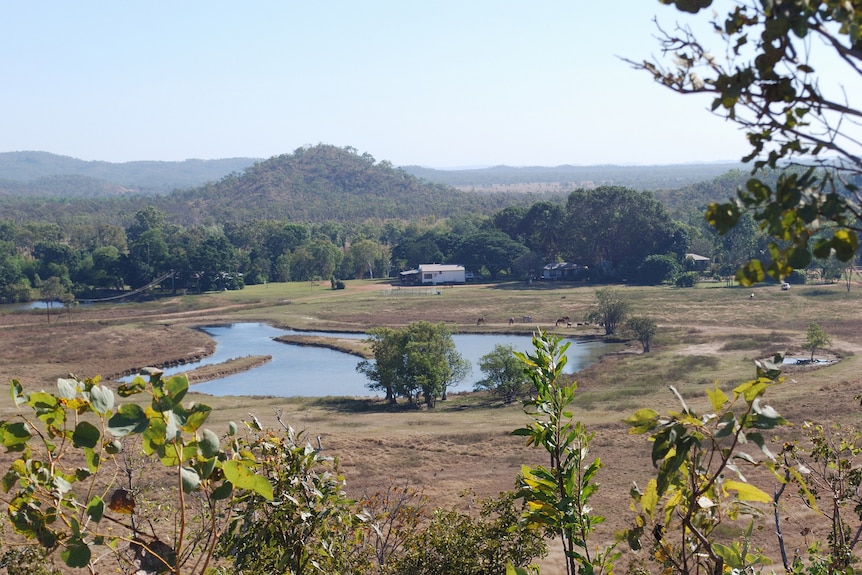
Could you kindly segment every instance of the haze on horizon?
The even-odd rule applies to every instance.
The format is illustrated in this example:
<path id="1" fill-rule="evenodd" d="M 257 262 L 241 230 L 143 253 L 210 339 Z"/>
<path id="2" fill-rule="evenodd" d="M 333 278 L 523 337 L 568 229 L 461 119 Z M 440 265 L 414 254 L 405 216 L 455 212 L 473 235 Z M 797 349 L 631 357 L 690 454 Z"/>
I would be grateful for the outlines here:
<path id="1" fill-rule="evenodd" d="M 687 16 L 654 0 L 625 3 L 542 0 L 525 5 L 514 0 L 437 1 L 426 4 L 389 1 L 308 3 L 267 1 L 251 5 L 226 2 L 74 3 L 50 0 L 37 3 L 14 2 L 7 6 L 0 28 L 0 44 L 10 56 L 4 67 L 7 89 L 0 94 L 0 104 L 6 112 L 0 136 L 0 152 L 41 151 L 93 161 L 216 159 L 236 157 L 267 158 L 319 143 L 350 147 L 400 166 L 415 165 L 444 169 L 494 166 L 621 165 L 658 165 L 739 160 L 747 151 L 745 137 L 736 127 L 708 113 L 709 99 L 682 97 L 660 87 L 619 58 L 644 59 L 657 51 L 653 18 L 670 27 Z"/>

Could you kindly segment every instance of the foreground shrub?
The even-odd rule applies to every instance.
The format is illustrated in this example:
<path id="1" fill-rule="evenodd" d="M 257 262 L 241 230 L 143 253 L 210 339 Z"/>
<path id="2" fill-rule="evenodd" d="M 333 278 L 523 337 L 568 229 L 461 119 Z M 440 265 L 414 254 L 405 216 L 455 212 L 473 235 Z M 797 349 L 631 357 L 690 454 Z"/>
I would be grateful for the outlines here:
<path id="1" fill-rule="evenodd" d="M 370 555 L 364 548 L 364 517 L 357 512 L 353 501 L 347 498 L 344 489 L 344 478 L 338 474 L 336 461 L 323 455 L 302 439 L 302 434 L 285 425 L 284 433 L 264 431 L 252 423 L 255 435 L 248 440 L 248 449 L 261 463 L 260 473 L 272 484 L 273 497 L 268 499 L 255 492 L 249 492 L 238 498 L 237 513 L 218 543 L 217 556 L 231 559 L 234 572 L 261 573 L 288 573 L 295 575 L 310 573 L 366 573 L 370 565 Z"/>
<path id="2" fill-rule="evenodd" d="M 482 500 L 479 517 L 453 510 L 436 509 L 433 513 L 428 524 L 423 528 L 414 532 L 404 544 L 404 551 L 390 562 L 384 572 L 390 575 L 482 575 L 492 573 L 505 573 L 506 565 L 525 566 L 534 558 L 546 556 L 547 550 L 542 534 L 519 523 L 521 511 L 515 504 L 516 499 L 514 493 L 502 493 L 499 498 Z"/>
<path id="3" fill-rule="evenodd" d="M 251 490 L 263 498 L 272 498 L 270 482 L 255 473 L 257 462 L 242 450 L 235 438 L 223 447 L 220 437 L 203 426 L 212 410 L 204 404 L 182 405 L 189 384 L 185 375 L 162 379 L 160 370 L 152 370 L 147 381 L 138 376 L 131 384 L 119 386 L 118 394 L 123 397 L 146 393 L 152 399 L 146 409 L 132 402 L 114 408 L 114 394 L 98 380 L 72 377 L 58 380 L 57 393 L 37 392 L 25 393 L 18 380 L 11 381 L 11 396 L 19 412 L 14 419 L 0 422 L 0 440 L 7 450 L 20 454 L 1 478 L 9 523 L 17 534 L 37 542 L 47 554 L 59 549 L 60 557 L 69 568 L 85 568 L 90 572 L 105 571 L 99 560 L 114 557 L 124 569 L 195 574 L 205 574 L 224 518 L 230 516 L 235 496 Z M 172 509 L 173 529 L 157 529 L 157 525 L 141 516 L 135 485 L 120 485 L 123 441 L 126 436 L 140 436 L 142 451 L 150 461 L 159 461 L 175 487 L 166 500 L 158 503 Z"/>

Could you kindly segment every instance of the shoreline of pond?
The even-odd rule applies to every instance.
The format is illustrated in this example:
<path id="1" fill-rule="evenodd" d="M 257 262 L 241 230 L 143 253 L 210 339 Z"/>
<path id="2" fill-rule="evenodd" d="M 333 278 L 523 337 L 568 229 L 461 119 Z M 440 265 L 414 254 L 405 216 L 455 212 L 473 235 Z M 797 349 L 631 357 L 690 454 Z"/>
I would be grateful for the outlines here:
<path id="1" fill-rule="evenodd" d="M 285 371 L 278 371 L 275 380 L 271 374 L 272 369 L 263 364 L 279 364 L 284 361 L 281 354 L 271 347 L 267 350 L 264 341 L 248 345 L 257 337 L 255 325 L 266 330 L 290 330 L 295 333 L 271 334 L 267 339 L 278 348 L 293 347 L 297 349 L 303 347 L 332 352 L 344 357 L 373 360 L 373 349 L 367 337 L 367 332 L 342 330 L 299 330 L 267 322 L 219 322 L 187 326 L 192 329 L 203 332 L 211 339 L 196 355 L 196 359 L 206 361 L 205 365 L 194 366 L 191 358 L 177 359 L 157 367 L 164 370 L 167 376 L 179 373 L 187 373 L 198 392 L 216 395 L 234 395 L 233 385 L 223 388 L 224 380 L 231 380 L 257 368 L 270 369 L 264 376 L 255 380 L 253 385 L 265 387 L 260 392 L 250 393 L 246 389 L 239 395 L 280 395 L 285 381 L 316 381 L 316 386 L 333 384 L 339 387 L 349 386 L 341 376 L 328 374 L 329 379 L 316 377 L 311 378 L 294 375 L 285 380 Z M 246 345 L 234 350 L 238 354 L 229 356 L 224 352 L 216 353 L 216 343 L 224 334 L 216 336 L 216 332 L 243 330 L 241 340 Z M 456 337 L 496 336 L 525 338 L 529 343 L 529 334 L 510 329 L 504 333 L 486 330 L 469 330 L 452 335 Z M 583 334 L 571 335 L 554 330 L 549 330 L 552 334 L 590 346 L 593 343 L 610 343 L 606 338 Z M 324 371 L 333 372 L 344 368 L 339 359 L 334 362 L 326 361 Z M 127 379 L 140 370 L 129 370 L 122 375 Z M 286 395 L 318 395 L 303 391 Z M 469 359 L 474 364 L 479 360 L 471 355 Z M 618 353 L 618 350 L 607 349 L 605 353 Z M 322 365 L 318 363 L 314 369 L 317 374 Z M 339 395 L 351 395 L 353 392 L 338 392 Z M 291 363 L 288 369 L 292 370 L 297 364 Z M 284 369 L 286 365 L 280 364 L 279 368 Z M 222 342 L 217 345 L 222 350 Z M 261 360 L 249 358 L 266 358 Z"/>

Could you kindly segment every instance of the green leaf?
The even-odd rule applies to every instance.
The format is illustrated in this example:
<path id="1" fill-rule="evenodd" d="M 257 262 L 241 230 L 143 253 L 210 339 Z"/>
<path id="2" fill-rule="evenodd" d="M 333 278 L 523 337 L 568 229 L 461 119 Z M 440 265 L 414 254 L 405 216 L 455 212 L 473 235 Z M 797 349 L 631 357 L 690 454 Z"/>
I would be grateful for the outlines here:
<path id="1" fill-rule="evenodd" d="M 78 386 L 77 381 L 70 379 L 58 378 L 57 383 L 58 393 L 61 398 L 68 399 L 73 399 L 77 396 Z"/>
<path id="2" fill-rule="evenodd" d="M 146 390 L 146 382 L 141 376 L 136 376 L 130 384 L 121 384 L 118 388 L 118 394 L 122 397 L 128 397 L 132 395 L 140 393 Z"/>
<path id="3" fill-rule="evenodd" d="M 185 413 L 182 429 L 187 432 L 192 433 L 196 432 L 205 422 L 212 411 L 211 407 L 207 405 L 198 403 L 191 406 Z"/>
<path id="4" fill-rule="evenodd" d="M 74 447 L 83 447 L 94 448 L 99 443 L 100 437 L 100 430 L 87 421 L 81 421 L 76 426 L 72 436 L 73 443 Z"/>
<path id="5" fill-rule="evenodd" d="M 95 449 L 89 447 L 85 447 L 84 450 L 85 458 L 87 463 L 88 469 L 91 473 L 97 472 L 99 468 L 101 460 L 99 453 L 94 450 Z"/>
<path id="6" fill-rule="evenodd" d="M 220 445 L 219 442 L 219 437 L 212 431 L 208 429 L 204 429 L 202 434 L 203 436 L 198 443 L 203 457 L 207 458 L 211 458 L 218 454 Z"/>
<path id="7" fill-rule="evenodd" d="M 772 499 L 768 494 L 756 487 L 750 484 L 731 480 L 727 480 L 723 485 L 723 489 L 726 491 L 736 491 L 738 499 L 742 501 L 747 501 L 767 503 L 771 503 Z"/>
<path id="8" fill-rule="evenodd" d="M 104 386 L 94 385 L 89 391 L 90 397 L 90 401 L 94 409 L 97 413 L 105 415 L 114 407 L 114 397 L 112 391 Z"/>
<path id="9" fill-rule="evenodd" d="M 623 421 L 630 427 L 629 432 L 631 434 L 642 434 L 654 428 L 658 417 L 658 413 L 650 409 L 645 408 L 637 411 L 630 417 Z"/>
<path id="10" fill-rule="evenodd" d="M 190 493 L 196 489 L 197 489 L 200 483 L 200 477 L 194 469 L 183 467 L 180 470 L 183 493 Z"/>
<path id="11" fill-rule="evenodd" d="M 2 444 L 9 451 L 22 451 L 31 437 L 26 425 L 22 422 L 9 423 L 7 422 L 0 422 L 0 440 L 2 440 Z"/>
<path id="12" fill-rule="evenodd" d="M 23 387 L 17 379 L 12 379 L 10 385 L 10 396 L 13 401 L 17 406 L 27 401 L 23 394 Z"/>
<path id="13" fill-rule="evenodd" d="M 859 248 L 858 237 L 856 233 L 846 229 L 842 229 L 835 232 L 832 239 L 832 248 L 835 250 L 836 258 L 843 262 L 847 262 L 852 260 Z"/>
<path id="14" fill-rule="evenodd" d="M 113 440 L 111 441 L 107 441 L 103 444 L 103 448 L 107 454 L 114 455 L 119 453 L 122 449 L 122 443 L 118 440 Z"/>
<path id="15" fill-rule="evenodd" d="M 741 212 L 738 206 L 732 203 L 726 203 L 722 204 L 712 203 L 707 208 L 705 215 L 707 222 L 717 230 L 719 234 L 723 235 L 728 232 L 736 226 L 741 216 Z"/>
<path id="16" fill-rule="evenodd" d="M 87 506 L 86 511 L 88 516 L 95 522 L 99 522 L 103 516 L 105 504 L 104 503 L 100 496 L 96 495 L 90 501 Z"/>
<path id="17" fill-rule="evenodd" d="M 272 486 L 265 477 L 257 474 L 249 467 L 242 462 L 236 460 L 232 460 L 224 463 L 222 467 L 226 478 L 237 488 L 251 490 L 259 494 L 268 500 L 272 500 L 274 496 Z"/>
<path id="18" fill-rule="evenodd" d="M 225 481 L 220 485 L 213 491 L 211 496 L 213 500 L 222 500 L 228 498 L 231 494 L 233 490 L 233 484 L 229 481 Z"/>
<path id="19" fill-rule="evenodd" d="M 762 282 L 765 278 L 765 274 L 762 263 L 758 260 L 751 260 L 736 272 L 736 279 L 742 286 L 750 286 L 756 283 Z"/>
<path id="20" fill-rule="evenodd" d="M 199 474 L 202 479 L 206 479 L 210 477 L 215 467 L 217 461 L 217 457 L 212 457 L 201 462 L 199 462 L 198 467 Z"/>
<path id="21" fill-rule="evenodd" d="M 140 433 L 147 429 L 149 425 L 149 421 L 143 409 L 136 404 L 123 404 L 118 410 L 108 421 L 108 429 L 113 436 L 120 437 L 134 433 Z"/>
<path id="22" fill-rule="evenodd" d="M 84 541 L 79 538 L 75 538 L 67 543 L 65 549 L 59 554 L 66 565 L 72 568 L 84 568 L 89 564 L 91 557 L 91 551 L 89 547 Z"/>
<path id="23" fill-rule="evenodd" d="M 273 486 L 265 476 L 255 474 L 254 479 L 254 484 L 251 489 L 270 502 L 274 499 L 274 495 Z"/>

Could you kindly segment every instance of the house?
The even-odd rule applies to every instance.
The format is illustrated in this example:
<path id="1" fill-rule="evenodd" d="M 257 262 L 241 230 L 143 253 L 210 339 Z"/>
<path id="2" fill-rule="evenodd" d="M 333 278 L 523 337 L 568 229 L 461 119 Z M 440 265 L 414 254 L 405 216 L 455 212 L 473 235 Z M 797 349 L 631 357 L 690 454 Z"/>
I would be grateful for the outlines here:
<path id="1" fill-rule="evenodd" d="M 589 267 L 567 262 L 555 262 L 544 266 L 542 274 L 542 279 L 547 280 L 575 280 L 583 278 L 588 271 Z"/>
<path id="2" fill-rule="evenodd" d="M 710 258 L 693 253 L 686 253 L 684 259 L 685 260 L 691 260 L 691 269 L 698 271 L 705 271 L 709 266 Z"/>
<path id="3" fill-rule="evenodd" d="M 448 264 L 421 264 L 417 269 L 404 271 L 399 274 L 401 283 L 405 284 L 420 285 L 461 284 L 466 283 L 466 271 L 464 266 Z"/>

